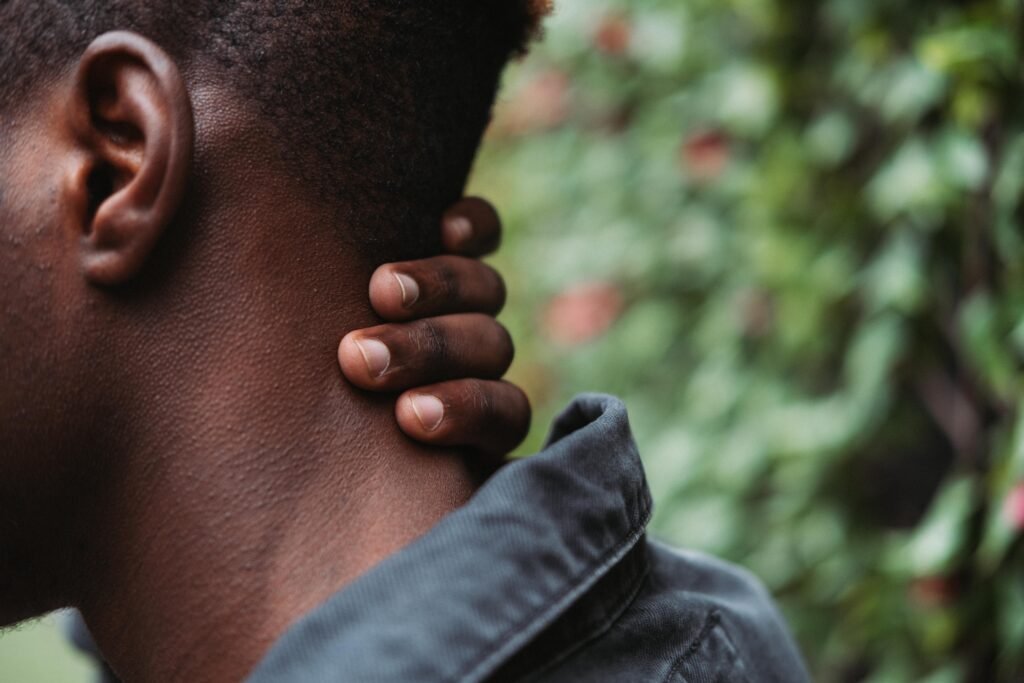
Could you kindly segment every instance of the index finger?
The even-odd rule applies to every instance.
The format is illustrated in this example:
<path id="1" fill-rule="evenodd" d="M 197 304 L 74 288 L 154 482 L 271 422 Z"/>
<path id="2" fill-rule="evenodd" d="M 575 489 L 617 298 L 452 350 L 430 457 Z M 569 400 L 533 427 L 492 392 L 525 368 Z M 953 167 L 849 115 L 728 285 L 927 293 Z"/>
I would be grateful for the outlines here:
<path id="1" fill-rule="evenodd" d="M 486 255 L 495 251 L 500 246 L 502 229 L 500 218 L 492 205 L 485 200 L 477 197 L 468 197 L 459 201 L 445 212 L 442 221 L 442 241 L 445 251 L 450 254 L 477 257 Z"/>

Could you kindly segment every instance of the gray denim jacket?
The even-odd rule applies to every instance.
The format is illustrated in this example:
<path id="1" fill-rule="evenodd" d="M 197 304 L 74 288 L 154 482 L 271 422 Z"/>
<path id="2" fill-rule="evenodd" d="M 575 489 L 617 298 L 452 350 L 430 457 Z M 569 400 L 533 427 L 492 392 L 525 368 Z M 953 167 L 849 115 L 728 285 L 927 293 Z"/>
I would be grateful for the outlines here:
<path id="1" fill-rule="evenodd" d="M 577 398 L 554 424 L 548 446 L 539 454 L 504 467 L 467 504 L 444 519 L 431 532 L 352 583 L 290 628 L 248 678 L 249 683 L 526 681 L 568 683 L 768 682 L 797 683 L 809 680 L 800 655 L 771 599 L 755 578 L 741 569 L 699 554 L 675 550 L 645 538 L 652 503 L 623 403 L 608 396 L 587 395 Z"/>

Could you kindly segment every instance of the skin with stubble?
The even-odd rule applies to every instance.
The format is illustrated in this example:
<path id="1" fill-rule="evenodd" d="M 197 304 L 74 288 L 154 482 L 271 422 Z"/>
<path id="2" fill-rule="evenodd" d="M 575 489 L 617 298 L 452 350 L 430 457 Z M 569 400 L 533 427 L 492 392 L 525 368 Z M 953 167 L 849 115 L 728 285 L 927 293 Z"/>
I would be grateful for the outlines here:
<path id="1" fill-rule="evenodd" d="M 475 486 L 457 451 L 415 445 L 395 426 L 393 397 L 377 398 L 342 381 L 337 362 L 338 335 L 379 323 L 366 300 L 367 285 L 379 263 L 338 240 L 338 216 L 265 144 L 270 133 L 253 107 L 196 63 L 183 70 L 157 44 L 133 34 L 114 33 L 97 39 L 75 67 L 42 83 L 0 121 L 0 325 L 0 414 L 5 422 L 0 432 L 0 624 L 10 624 L 61 606 L 78 606 L 113 669 L 125 680 L 239 680 L 292 622 L 388 555 L 420 536 L 471 495 Z M 492 349 L 509 343 L 498 326 L 482 326 L 466 346 Z M 348 356 L 360 351 L 357 337 L 348 338 Z M 368 375 L 363 384 L 388 381 Z"/>

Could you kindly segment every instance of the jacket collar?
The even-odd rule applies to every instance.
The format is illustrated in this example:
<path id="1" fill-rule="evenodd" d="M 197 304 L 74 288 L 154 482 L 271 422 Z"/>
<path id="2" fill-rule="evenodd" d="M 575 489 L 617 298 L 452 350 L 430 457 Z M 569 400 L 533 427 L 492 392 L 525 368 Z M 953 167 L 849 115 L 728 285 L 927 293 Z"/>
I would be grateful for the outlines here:
<path id="1" fill-rule="evenodd" d="M 293 680 L 414 681 L 480 681 L 496 671 L 575 603 L 639 543 L 650 515 L 651 500 L 623 404 L 615 398 L 587 394 L 576 399 L 555 422 L 547 447 L 539 454 L 507 465 L 487 482 L 466 505 L 446 517 L 425 536 L 375 567 L 291 627 L 272 649 L 249 678 L 250 683 Z"/>

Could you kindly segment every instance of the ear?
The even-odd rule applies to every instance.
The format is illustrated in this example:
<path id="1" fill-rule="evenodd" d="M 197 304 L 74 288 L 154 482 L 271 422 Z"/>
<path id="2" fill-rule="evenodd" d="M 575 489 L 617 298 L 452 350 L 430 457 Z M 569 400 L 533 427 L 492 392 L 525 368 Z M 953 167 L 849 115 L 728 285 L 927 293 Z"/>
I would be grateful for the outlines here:
<path id="1" fill-rule="evenodd" d="M 81 221 L 75 221 L 80 232 L 82 269 L 89 280 L 98 285 L 118 285 L 129 281 L 142 269 L 182 203 L 190 174 L 193 148 L 193 117 L 188 93 L 178 67 L 164 51 L 148 39 L 129 32 L 111 32 L 98 37 L 84 53 L 74 74 L 73 91 L 68 117 L 77 144 L 84 152 L 81 165 L 73 175 L 71 189 L 78 199 L 76 204 L 84 208 Z"/>

